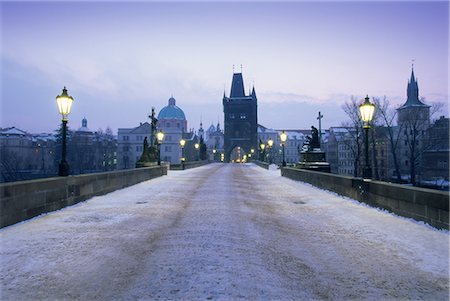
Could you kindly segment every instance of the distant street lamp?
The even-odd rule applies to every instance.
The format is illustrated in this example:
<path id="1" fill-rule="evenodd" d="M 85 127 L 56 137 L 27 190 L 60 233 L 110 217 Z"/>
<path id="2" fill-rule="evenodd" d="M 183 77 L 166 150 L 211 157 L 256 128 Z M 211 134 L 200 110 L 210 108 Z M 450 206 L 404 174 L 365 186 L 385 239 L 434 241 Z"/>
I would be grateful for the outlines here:
<path id="1" fill-rule="evenodd" d="M 195 146 L 196 154 L 196 158 L 197 156 L 196 160 L 199 161 L 199 147 L 200 147 L 199 143 L 195 143 L 194 148 Z"/>
<path id="2" fill-rule="evenodd" d="M 285 143 L 287 139 L 287 135 L 284 130 L 280 133 L 280 138 L 282 146 L 283 159 L 282 164 L 283 167 L 286 166 L 285 155 Z"/>
<path id="3" fill-rule="evenodd" d="M 217 150 L 215 145 L 212 151 L 213 153 L 213 160 L 216 161 L 216 156 Z"/>
<path id="4" fill-rule="evenodd" d="M 267 142 L 269 150 L 269 164 L 272 164 L 272 157 L 271 152 L 272 154 L 272 147 L 274 142 L 270 137 L 268 141 L 269 142 Z"/>
<path id="5" fill-rule="evenodd" d="M 369 98 L 367 95 L 364 102 L 359 107 L 360 112 L 362 121 L 364 122 L 364 126 L 363 126 L 365 134 L 365 165 L 363 169 L 363 178 L 370 179 L 372 176 L 372 171 L 369 162 L 369 149 L 368 138 L 370 126 L 370 122 L 372 121 L 375 109 L 375 105 L 371 103 L 370 104 Z"/>
<path id="6" fill-rule="evenodd" d="M 249 162 L 254 160 L 254 148 L 251 148 L 250 151 L 249 155 L 248 153 Z"/>
<path id="7" fill-rule="evenodd" d="M 161 145 L 164 138 L 164 134 L 161 130 L 157 133 L 156 137 L 157 135 L 158 147 L 158 165 L 161 165 Z"/>
<path id="8" fill-rule="evenodd" d="M 263 161 L 264 161 L 264 156 L 265 144 L 263 143 L 261 143 L 260 146 L 261 151 L 260 160 Z"/>
<path id="9" fill-rule="evenodd" d="M 58 176 L 68 176 L 69 172 L 69 166 L 66 160 L 66 147 L 67 125 L 68 120 L 67 117 L 70 113 L 71 108 L 74 98 L 68 95 L 66 87 L 64 86 L 62 94 L 56 97 L 59 112 L 62 116 L 63 133 L 62 134 L 62 156 L 61 161 L 59 165 L 59 169 Z"/>
<path id="10" fill-rule="evenodd" d="M 181 160 L 182 168 L 184 171 L 184 164 L 185 160 L 184 153 L 184 149 L 186 141 L 183 139 L 181 139 L 180 142 L 179 142 L 182 149 L 182 153 Z"/>

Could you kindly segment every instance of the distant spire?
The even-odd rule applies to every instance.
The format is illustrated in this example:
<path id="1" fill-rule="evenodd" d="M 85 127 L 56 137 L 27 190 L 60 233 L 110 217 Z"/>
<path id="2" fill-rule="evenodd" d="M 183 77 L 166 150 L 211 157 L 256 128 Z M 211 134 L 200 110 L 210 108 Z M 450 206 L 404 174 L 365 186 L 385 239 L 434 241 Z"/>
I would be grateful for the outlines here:
<path id="1" fill-rule="evenodd" d="M 253 99 L 256 99 L 256 95 L 255 88 L 254 85 L 252 89 L 251 95 Z"/>
<path id="2" fill-rule="evenodd" d="M 427 106 L 419 100 L 419 92 L 418 83 L 414 73 L 414 61 L 413 59 L 411 74 L 411 76 L 408 82 L 407 89 L 407 100 L 403 106 L 401 107 L 414 106 Z"/>
<path id="3" fill-rule="evenodd" d="M 240 64 L 241 74 L 242 72 L 243 67 L 242 64 Z"/>

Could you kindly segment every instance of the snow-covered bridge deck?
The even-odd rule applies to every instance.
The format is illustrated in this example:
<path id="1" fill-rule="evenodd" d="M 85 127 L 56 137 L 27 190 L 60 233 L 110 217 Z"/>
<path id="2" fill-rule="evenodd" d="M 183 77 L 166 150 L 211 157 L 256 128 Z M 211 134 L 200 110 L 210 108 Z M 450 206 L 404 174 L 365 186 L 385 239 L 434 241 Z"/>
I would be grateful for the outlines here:
<path id="1" fill-rule="evenodd" d="M 237 300 L 328 300 L 392 300 L 399 299 L 448 300 L 449 278 L 449 232 L 438 231 L 408 219 L 398 217 L 298 182 L 281 177 L 279 171 L 262 169 L 253 165 L 212 164 L 196 169 L 170 172 L 168 176 L 151 180 L 104 196 L 93 198 L 83 203 L 0 230 L 1 240 L 1 300 L 133 300 L 137 299 L 160 300 Z"/>

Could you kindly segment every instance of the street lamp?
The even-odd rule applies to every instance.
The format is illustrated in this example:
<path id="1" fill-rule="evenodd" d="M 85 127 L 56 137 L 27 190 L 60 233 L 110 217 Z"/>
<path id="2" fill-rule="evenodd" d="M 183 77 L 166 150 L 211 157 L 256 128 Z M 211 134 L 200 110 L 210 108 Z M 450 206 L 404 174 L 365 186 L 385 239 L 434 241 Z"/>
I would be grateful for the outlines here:
<path id="1" fill-rule="evenodd" d="M 181 159 L 182 169 L 184 169 L 184 163 L 185 159 L 184 154 L 184 149 L 186 141 L 183 139 L 182 138 L 179 142 L 182 149 L 182 154 Z"/>
<path id="2" fill-rule="evenodd" d="M 161 152 L 160 154 L 161 146 L 162 142 L 164 138 L 164 134 L 161 130 L 157 133 L 156 137 L 157 135 L 158 147 L 158 165 L 161 165 Z"/>
<path id="3" fill-rule="evenodd" d="M 363 169 L 363 178 L 368 178 L 369 180 L 372 176 L 372 172 L 369 163 L 368 137 L 370 125 L 370 123 L 372 120 L 374 113 L 375 109 L 375 105 L 371 103 L 370 104 L 369 98 L 367 95 L 364 102 L 359 107 L 361 118 L 364 124 L 365 140 L 365 165 Z"/>
<path id="4" fill-rule="evenodd" d="M 66 146 L 67 124 L 68 121 L 67 116 L 69 115 L 74 98 L 68 95 L 66 87 L 64 87 L 61 95 L 56 96 L 57 103 L 59 112 L 62 116 L 63 133 L 62 134 L 62 156 L 61 161 L 59 165 L 59 169 L 58 176 L 68 176 L 69 172 L 69 166 L 66 160 Z"/>
<path id="5" fill-rule="evenodd" d="M 260 146 L 261 151 L 260 160 L 263 161 L 264 161 L 264 154 L 265 144 L 263 143 L 261 143 Z"/>
<path id="6" fill-rule="evenodd" d="M 280 133 L 280 138 L 282 146 L 283 158 L 282 165 L 283 167 L 286 166 L 285 155 L 285 143 L 287 139 L 287 135 L 284 130 Z"/>
<path id="7" fill-rule="evenodd" d="M 213 160 L 216 161 L 216 153 L 217 151 L 216 146 L 215 146 L 212 151 L 213 153 Z"/>
<path id="8" fill-rule="evenodd" d="M 199 161 L 199 147 L 200 147 L 199 143 L 195 143 L 194 148 L 195 146 L 197 158 L 197 161 Z"/>
<path id="9" fill-rule="evenodd" d="M 269 150 L 269 164 L 272 164 L 272 161 L 271 150 L 274 142 L 273 141 L 270 137 L 268 141 L 269 142 L 267 142 Z"/>

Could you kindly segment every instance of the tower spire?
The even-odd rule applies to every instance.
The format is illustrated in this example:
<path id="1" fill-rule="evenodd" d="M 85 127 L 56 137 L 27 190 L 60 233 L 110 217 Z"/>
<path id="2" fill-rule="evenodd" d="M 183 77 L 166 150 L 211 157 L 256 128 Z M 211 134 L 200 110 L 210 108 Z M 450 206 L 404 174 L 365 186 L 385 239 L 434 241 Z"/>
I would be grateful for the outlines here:
<path id="1" fill-rule="evenodd" d="M 242 73 L 234 73 L 233 76 L 230 94 L 230 98 L 241 97 L 245 97 L 244 86 L 243 80 Z"/>

